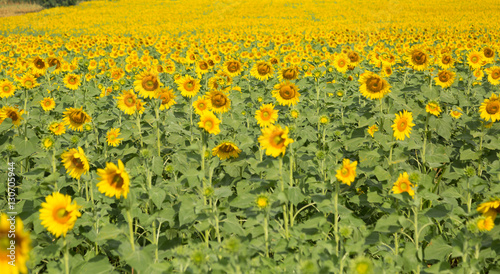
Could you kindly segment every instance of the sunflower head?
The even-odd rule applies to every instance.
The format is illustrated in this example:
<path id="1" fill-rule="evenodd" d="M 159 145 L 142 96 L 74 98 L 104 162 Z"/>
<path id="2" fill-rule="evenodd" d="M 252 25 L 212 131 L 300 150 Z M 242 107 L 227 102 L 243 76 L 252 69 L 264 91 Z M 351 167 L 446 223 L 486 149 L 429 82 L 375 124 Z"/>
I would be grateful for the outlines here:
<path id="1" fill-rule="evenodd" d="M 390 86 L 387 81 L 376 74 L 372 72 L 367 71 L 360 75 L 359 83 L 361 84 L 360 91 L 362 95 L 369 99 L 379 99 L 383 98 L 386 94 L 390 92 Z"/>
<path id="2" fill-rule="evenodd" d="M 216 135 L 220 133 L 220 130 L 219 125 L 221 121 L 211 112 L 209 111 L 205 111 L 200 117 L 200 122 L 198 122 L 198 126 L 203 129 L 210 134 L 212 134 Z"/>
<path id="3" fill-rule="evenodd" d="M 0 98 L 7 98 L 14 95 L 16 89 L 12 82 L 11 82 L 7 80 L 3 80 L 1 81 L 0 82 Z"/>
<path id="4" fill-rule="evenodd" d="M 158 78 L 158 75 L 156 74 L 151 70 L 146 70 L 141 73 L 135 77 L 134 86 L 135 90 L 139 92 L 139 95 L 145 98 L 154 98 L 156 97 L 160 87 L 162 85 Z"/>
<path id="5" fill-rule="evenodd" d="M 128 174 L 121 160 L 118 160 L 118 166 L 113 163 L 106 163 L 105 169 L 98 169 L 97 173 L 99 177 L 99 182 L 97 185 L 99 191 L 109 197 L 116 197 L 118 200 L 122 195 L 126 199 L 129 192 L 130 179 Z"/>
<path id="6" fill-rule="evenodd" d="M 12 123 L 17 127 L 17 126 L 21 125 L 21 121 L 25 119 L 21 116 L 24 112 L 24 110 L 19 111 L 17 107 L 4 106 L 4 107 L 0 109 L 0 124 L 7 118 L 8 118 L 12 119 Z"/>
<path id="7" fill-rule="evenodd" d="M 229 159 L 230 157 L 235 158 L 237 158 L 241 152 L 241 148 L 240 150 L 233 142 L 226 141 L 218 145 L 212 149 L 212 154 L 213 156 L 217 156 L 222 160 Z"/>
<path id="8" fill-rule="evenodd" d="M 112 128 L 107 132 L 106 137 L 108 146 L 109 145 L 115 147 L 120 144 L 123 139 L 124 138 L 118 138 L 120 134 L 120 129 L 118 128 Z"/>
<path id="9" fill-rule="evenodd" d="M 409 180 L 409 176 L 406 171 L 405 173 L 399 175 L 398 179 L 394 184 L 392 189 L 393 193 L 398 194 L 405 192 L 406 192 L 413 198 L 415 194 L 413 187 L 415 187 Z"/>
<path id="10" fill-rule="evenodd" d="M 265 104 L 260 107 L 260 109 L 256 111 L 255 117 L 260 127 L 266 127 L 272 125 L 277 121 L 278 117 L 278 110 L 275 110 L 273 104 Z"/>
<path id="11" fill-rule="evenodd" d="M 298 88 L 295 84 L 288 82 L 282 82 L 282 83 L 275 85 L 272 93 L 274 98 L 275 97 L 279 104 L 285 106 L 295 105 L 300 101 L 299 97 L 300 97 L 299 89 Z"/>
<path id="12" fill-rule="evenodd" d="M 352 182 L 354 182 L 356 175 L 356 171 L 357 161 L 352 162 L 348 159 L 343 159 L 343 161 L 342 165 L 336 172 L 336 178 L 341 182 L 350 186 Z"/>
<path id="13" fill-rule="evenodd" d="M 262 148 L 266 150 L 266 155 L 270 155 L 277 158 L 280 154 L 284 155 L 286 151 L 286 147 L 295 141 L 287 136 L 289 131 L 288 127 L 282 129 L 280 125 L 272 126 L 262 129 L 262 135 L 258 139 L 260 144 Z"/>
<path id="14" fill-rule="evenodd" d="M 483 103 L 481 105 L 479 109 L 480 113 L 480 117 L 487 121 L 491 120 L 493 122 L 500 120 L 500 99 L 497 95 L 493 93 L 489 99 L 485 99 Z"/>
<path id="15" fill-rule="evenodd" d="M 47 97 L 43 99 L 40 103 L 41 106 L 44 111 L 49 111 L 55 108 L 55 102 L 53 98 Z"/>
<path id="16" fill-rule="evenodd" d="M 433 79 L 437 82 L 435 83 L 443 88 L 445 88 L 450 87 L 453 83 L 455 79 L 456 74 L 454 72 L 446 70 L 443 70 L 438 73 L 437 77 L 436 77 Z"/>
<path id="17" fill-rule="evenodd" d="M 165 89 L 160 89 L 160 91 L 157 98 L 162 100 L 161 101 L 160 110 L 167 110 L 176 103 L 174 99 L 176 98 L 176 96 L 171 89 L 167 88 Z"/>
<path id="18" fill-rule="evenodd" d="M 270 207 L 270 203 L 268 195 L 264 194 L 259 194 L 261 195 L 258 195 L 255 201 L 255 203 L 258 209 L 260 210 L 264 210 Z"/>
<path id="19" fill-rule="evenodd" d="M 78 147 L 77 149 L 75 148 L 70 149 L 62 154 L 61 156 L 63 164 L 70 176 L 76 179 L 80 179 L 81 175 L 86 174 L 89 170 L 89 164 L 85 154 L 82 148 Z"/>
<path id="20" fill-rule="evenodd" d="M 436 101 L 431 101 L 427 103 L 426 108 L 426 112 L 427 112 L 437 117 L 439 116 L 439 115 L 442 111 L 439 105 Z"/>
<path id="21" fill-rule="evenodd" d="M 72 108 L 67 108 L 65 112 L 64 111 L 64 116 L 63 121 L 64 121 L 66 125 L 68 125 L 70 129 L 77 131 L 83 131 L 83 125 L 91 121 L 91 117 L 84 111 L 83 112 L 83 107 L 78 108 L 80 109 Z"/>
<path id="22" fill-rule="evenodd" d="M 404 140 L 406 135 L 408 139 L 411 132 L 412 127 L 416 125 L 413 122 L 412 113 L 405 110 L 403 112 L 399 112 L 399 114 L 395 114 L 396 116 L 396 120 L 395 118 L 394 123 L 391 127 L 393 128 L 394 133 L 394 137 L 398 140 Z"/>
<path id="23" fill-rule="evenodd" d="M 369 136 L 374 137 L 374 133 L 378 131 L 378 127 L 377 125 L 374 125 L 370 126 L 367 130 L 367 132 L 371 135 Z"/>
<path id="24" fill-rule="evenodd" d="M 30 252 L 32 249 L 32 245 L 29 232 L 25 231 L 23 222 L 20 217 L 10 218 L 4 213 L 0 213 L 0 256 L 2 256 L 2 266 L 4 270 L 8 269 L 6 273 L 28 273 L 26 263 L 30 256 Z M 9 249 L 13 251 L 12 247 L 15 247 L 15 265 L 7 265 L 8 256 L 10 252 L 8 254 Z M 12 221 L 15 220 L 15 230 L 12 226 Z M 15 243 L 11 242 L 15 239 Z"/>
<path id="25" fill-rule="evenodd" d="M 231 101 L 225 91 L 213 90 L 206 95 L 207 99 L 210 100 L 210 104 L 213 111 L 217 113 L 223 113 L 227 112 L 230 108 L 230 105 Z"/>
<path id="26" fill-rule="evenodd" d="M 73 228 L 77 218 L 81 216 L 81 213 L 79 211 L 80 206 L 75 203 L 72 203 L 70 195 L 64 195 L 55 191 L 53 194 L 46 197 L 46 201 L 41 205 L 40 214 L 40 220 L 42 221 L 42 225 L 47 228 L 47 230 L 55 236 L 59 238 L 62 234 L 65 238 L 67 233 L 67 232 Z"/>

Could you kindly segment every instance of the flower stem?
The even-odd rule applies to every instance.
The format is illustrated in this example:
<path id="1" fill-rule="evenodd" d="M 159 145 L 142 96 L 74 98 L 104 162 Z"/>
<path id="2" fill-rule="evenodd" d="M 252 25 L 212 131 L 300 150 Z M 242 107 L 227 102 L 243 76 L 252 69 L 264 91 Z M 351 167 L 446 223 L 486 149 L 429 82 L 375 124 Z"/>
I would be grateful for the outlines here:
<path id="1" fill-rule="evenodd" d="M 85 184 L 86 198 L 87 203 L 89 200 L 89 191 L 88 180 L 85 180 Z"/>
<path id="2" fill-rule="evenodd" d="M 141 127 L 140 118 L 140 114 L 138 113 L 137 112 L 136 121 L 138 132 L 140 139 L 140 145 L 142 149 L 143 143 Z"/>
<path id="3" fill-rule="evenodd" d="M 280 182 L 280 187 L 282 192 L 284 192 L 285 188 L 284 187 L 283 168 L 283 156 L 279 156 L 279 164 Z M 283 215 L 284 219 L 285 235 L 288 240 L 289 235 L 288 228 L 288 220 L 287 207 L 287 203 L 284 203 L 283 206 Z"/>
<path id="4" fill-rule="evenodd" d="M 289 144 L 290 154 L 290 159 L 289 157 L 290 164 L 289 169 L 290 167 L 290 185 L 291 189 L 294 185 L 293 172 L 294 159 L 293 157 L 292 144 Z M 293 219 L 294 213 L 293 214 L 294 209 L 293 205 L 291 202 L 289 207 L 290 223 L 290 227 L 293 227 L 294 223 L 294 217 Z"/>
<path id="5" fill-rule="evenodd" d="M 130 209 L 128 207 L 126 210 L 127 220 L 128 218 L 129 234 L 129 238 L 132 248 L 133 251 L 135 251 L 135 247 L 133 233 L 133 220 L 130 213 Z"/>
<path id="6" fill-rule="evenodd" d="M 269 243 L 268 226 L 268 214 L 266 211 L 264 219 L 264 224 L 263 226 L 264 230 L 265 242 L 265 248 L 266 258 L 269 258 Z"/>
<path id="7" fill-rule="evenodd" d="M 336 244 L 335 250 L 337 258 L 339 256 L 340 248 L 340 239 L 338 231 L 338 221 L 339 217 L 338 208 L 338 202 L 339 186 L 339 182 L 335 182 L 334 202 L 334 212 L 335 210 L 334 217 L 334 232 Z M 333 177 L 331 180 L 333 184 Z"/>
<path id="8" fill-rule="evenodd" d="M 56 172 L 56 154 L 55 145 L 53 146 L 52 161 L 52 169 L 54 175 Z M 54 186 L 56 191 L 58 191 L 57 180 L 55 182 L 55 186 Z"/>
<path id="9" fill-rule="evenodd" d="M 69 271 L 69 247 L 67 243 L 66 237 L 64 237 L 63 243 L 65 251 L 64 253 L 64 257 L 65 273 L 67 274 L 71 273 Z"/>
<path id="10" fill-rule="evenodd" d="M 424 130 L 424 138 L 422 152 L 422 164 L 425 169 L 426 157 L 426 148 L 427 140 L 428 130 L 428 126 L 430 115 L 430 113 L 427 113 Z"/>
<path id="11" fill-rule="evenodd" d="M 160 142 L 160 123 L 159 114 L 159 110 L 157 106 L 155 106 L 155 115 L 157 123 L 156 133 L 157 137 L 157 147 L 158 151 L 157 155 L 160 156 L 161 149 Z"/>

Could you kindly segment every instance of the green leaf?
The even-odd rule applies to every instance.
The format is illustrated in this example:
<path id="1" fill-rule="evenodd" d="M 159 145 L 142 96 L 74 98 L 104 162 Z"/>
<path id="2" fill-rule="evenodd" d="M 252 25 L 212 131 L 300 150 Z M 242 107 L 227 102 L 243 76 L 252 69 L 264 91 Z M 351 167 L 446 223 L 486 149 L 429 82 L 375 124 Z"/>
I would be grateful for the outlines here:
<path id="1" fill-rule="evenodd" d="M 20 137 L 16 137 L 13 141 L 14 146 L 15 146 L 18 153 L 22 156 L 26 157 L 36 152 L 36 142 L 34 145 L 35 140 L 24 140 L 26 139 Z"/>
<path id="2" fill-rule="evenodd" d="M 162 158 L 158 156 L 154 156 L 152 163 L 152 169 L 155 175 L 161 176 L 163 172 L 163 163 Z"/>
<path id="3" fill-rule="evenodd" d="M 301 192 L 301 190 L 297 187 L 291 187 L 287 189 L 288 198 L 290 202 L 291 202 L 295 205 L 297 205 L 305 199 L 305 197 Z"/>
<path id="4" fill-rule="evenodd" d="M 475 160 L 479 159 L 480 152 L 475 152 L 470 149 L 467 149 L 460 152 L 460 160 L 464 160 L 462 161 L 469 160 Z"/>
<path id="5" fill-rule="evenodd" d="M 427 147 L 426 156 L 427 164 L 432 168 L 440 167 L 446 163 L 450 162 L 450 160 L 443 146 L 439 145 L 437 146 L 432 144 Z"/>
<path id="6" fill-rule="evenodd" d="M 214 190 L 214 196 L 220 198 L 230 197 L 233 193 L 230 187 L 224 186 L 225 187 L 221 187 Z"/>
<path id="7" fill-rule="evenodd" d="M 387 214 L 377 221 L 374 231 L 388 233 L 393 233 L 401 229 L 401 228 L 398 223 L 398 218 L 400 218 L 396 215 L 391 215 L 387 216 Z"/>
<path id="8" fill-rule="evenodd" d="M 391 180 L 391 176 L 389 172 L 381 167 L 382 166 L 377 165 L 374 170 L 373 172 L 377 178 L 378 181 L 387 181 Z"/>
<path id="9" fill-rule="evenodd" d="M 182 226 L 185 224 L 191 223 L 196 219 L 196 215 L 194 210 L 196 203 L 194 199 L 193 199 L 190 194 L 189 196 L 184 196 L 180 197 L 181 203 L 180 209 L 178 213 L 179 219 L 179 225 Z"/>
<path id="10" fill-rule="evenodd" d="M 158 187 L 155 187 L 151 189 L 150 188 L 149 193 L 151 199 L 156 206 L 161 209 L 162 208 L 162 204 L 165 199 L 166 195 L 166 191 Z"/>
<path id="11" fill-rule="evenodd" d="M 73 268 L 71 272 L 79 274 L 80 273 L 84 274 L 88 273 L 97 274 L 101 274 L 110 273 L 114 268 L 110 263 L 108 257 L 103 255 L 98 255 L 83 263 Z"/>
<path id="12" fill-rule="evenodd" d="M 446 216 L 447 216 L 450 211 L 443 205 L 438 205 L 429 209 L 425 214 L 425 216 L 431 217 L 434 218 L 442 218 Z"/>
<path id="13" fill-rule="evenodd" d="M 437 236 L 431 240 L 427 246 L 424 251 L 425 259 L 428 260 L 437 260 L 441 261 L 445 259 L 451 252 L 452 248 L 441 236 Z"/>

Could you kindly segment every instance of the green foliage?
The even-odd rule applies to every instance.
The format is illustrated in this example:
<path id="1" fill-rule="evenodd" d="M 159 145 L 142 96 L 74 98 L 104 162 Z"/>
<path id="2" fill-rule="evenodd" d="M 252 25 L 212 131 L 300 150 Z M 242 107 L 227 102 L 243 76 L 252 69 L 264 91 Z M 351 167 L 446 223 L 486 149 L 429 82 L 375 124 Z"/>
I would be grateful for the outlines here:
<path id="1" fill-rule="evenodd" d="M 71 6 L 75 5 L 80 1 L 78 0 L 37 0 L 37 3 L 45 8 L 51 8 L 58 7 Z"/>

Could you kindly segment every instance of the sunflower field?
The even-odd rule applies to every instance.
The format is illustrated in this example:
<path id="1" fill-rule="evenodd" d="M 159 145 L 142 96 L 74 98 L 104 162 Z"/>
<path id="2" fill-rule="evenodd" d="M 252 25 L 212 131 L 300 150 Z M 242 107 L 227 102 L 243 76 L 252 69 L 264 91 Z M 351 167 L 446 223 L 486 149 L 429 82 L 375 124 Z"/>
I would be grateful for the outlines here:
<path id="1" fill-rule="evenodd" d="M 113 0 L 98 0 L 0 19 L 0 193 L 0 273 L 456 273 L 500 273 L 500 151 L 500 24 L 496 18 L 500 12 L 498 0 L 399 1 L 395 0 L 354 1 L 244 0 Z"/>

